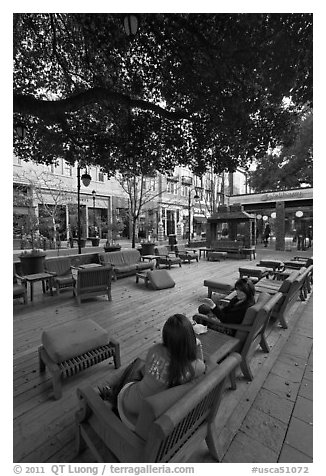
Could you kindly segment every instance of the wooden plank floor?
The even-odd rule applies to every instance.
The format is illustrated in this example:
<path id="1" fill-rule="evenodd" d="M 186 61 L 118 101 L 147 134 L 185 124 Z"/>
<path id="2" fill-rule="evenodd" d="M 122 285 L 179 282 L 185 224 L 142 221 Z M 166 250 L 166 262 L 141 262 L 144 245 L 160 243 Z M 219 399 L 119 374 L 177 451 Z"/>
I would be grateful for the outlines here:
<path id="1" fill-rule="evenodd" d="M 26 305 L 14 302 L 13 334 L 14 338 L 13 373 L 14 420 L 13 435 L 13 462 L 76 462 L 84 460 L 76 458 L 74 443 L 75 434 L 74 421 L 74 414 L 77 408 L 76 388 L 81 386 L 96 385 L 105 380 L 115 370 L 112 363 L 104 362 L 84 371 L 63 382 L 63 397 L 57 401 L 53 399 L 52 386 L 48 373 L 40 374 L 38 367 L 38 348 L 43 330 L 56 325 L 72 321 L 76 322 L 91 318 L 104 328 L 120 342 L 122 366 L 138 356 L 146 354 L 147 349 L 155 342 L 160 341 L 162 325 L 171 314 L 180 312 L 190 316 L 194 314 L 203 298 L 207 296 L 207 289 L 203 285 L 203 280 L 213 278 L 233 285 L 238 276 L 238 267 L 250 261 L 229 260 L 218 262 L 211 262 L 201 259 L 199 263 L 184 264 L 181 268 L 174 266 L 170 272 L 176 283 L 175 287 L 167 290 L 155 291 L 145 287 L 143 281 L 136 284 L 134 276 L 122 279 L 112 284 L 112 301 L 108 302 L 104 296 L 84 301 L 78 306 L 72 296 L 71 291 L 67 291 L 58 296 L 42 295 L 39 288 L 36 292 L 34 303 Z M 248 385 L 240 376 L 238 389 L 225 397 L 225 410 L 219 423 L 221 430 L 221 452 L 225 450 L 232 428 L 227 428 L 227 422 L 231 421 L 232 412 L 237 405 L 247 397 Z M 268 341 L 276 350 L 291 328 L 286 331 L 274 327 L 269 334 Z M 273 352 L 268 355 L 258 352 L 252 363 L 254 374 L 260 371 L 267 358 L 272 362 Z M 271 257 L 276 257 L 275 252 L 271 253 Z M 303 305 L 298 301 L 297 306 Z"/>

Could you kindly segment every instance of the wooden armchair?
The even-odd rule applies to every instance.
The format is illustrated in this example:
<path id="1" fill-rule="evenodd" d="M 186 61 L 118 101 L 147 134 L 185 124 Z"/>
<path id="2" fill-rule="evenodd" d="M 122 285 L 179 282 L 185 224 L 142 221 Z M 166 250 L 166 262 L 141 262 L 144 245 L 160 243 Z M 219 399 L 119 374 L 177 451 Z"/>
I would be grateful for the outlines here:
<path id="1" fill-rule="evenodd" d="M 252 381 L 253 375 L 249 363 L 254 352 L 259 345 L 265 353 L 269 352 L 269 347 L 265 335 L 265 331 L 274 308 L 278 305 L 282 298 L 282 294 L 278 293 L 271 297 L 268 293 L 261 293 L 258 297 L 256 304 L 248 309 L 243 320 L 242 324 L 226 324 L 218 322 L 212 317 L 201 314 L 196 314 L 193 318 L 196 322 L 205 325 L 211 329 L 218 331 L 222 329 L 226 329 L 235 330 L 235 337 L 240 340 L 240 348 L 235 350 L 240 353 L 242 358 L 240 366 L 245 378 Z"/>
<path id="2" fill-rule="evenodd" d="M 50 258 L 45 261 L 45 269 L 47 273 L 53 274 L 53 278 L 51 280 L 51 285 L 56 288 L 56 293 L 59 294 L 62 290 L 73 289 L 73 279 L 71 271 L 71 261 L 69 257 L 60 257 L 58 258 Z"/>
<path id="3" fill-rule="evenodd" d="M 82 299 L 100 295 L 107 294 L 109 302 L 112 298 L 111 295 L 112 267 L 104 267 L 100 266 L 84 269 L 72 268 L 72 274 L 74 279 L 73 288 L 73 293 L 77 300 L 79 305 Z"/>
<path id="4" fill-rule="evenodd" d="M 157 256 L 156 263 L 157 268 L 159 268 L 161 264 L 167 266 L 170 270 L 172 265 L 177 264 L 181 267 L 181 258 L 176 256 L 175 252 L 170 252 L 166 246 L 159 246 L 155 247 L 155 255 Z"/>
<path id="5" fill-rule="evenodd" d="M 26 303 L 27 305 L 27 284 L 24 278 L 17 273 L 15 264 L 13 264 L 13 299 L 21 298 L 22 296 L 25 305 Z"/>
<path id="6" fill-rule="evenodd" d="M 173 462 L 177 463 L 186 462 L 204 438 L 211 454 L 218 462 L 219 458 L 216 440 L 215 420 L 224 391 L 226 382 L 230 374 L 240 362 L 241 358 L 238 353 L 232 353 L 219 365 L 214 367 L 205 375 L 189 383 L 168 389 L 145 399 L 133 431 L 126 426 L 112 409 L 111 405 L 100 397 L 98 392 L 91 387 L 77 390 L 80 409 L 76 412 L 77 432 L 77 449 L 80 453 L 87 445 L 98 462 L 107 462 L 138 463 L 149 462 L 156 463 Z"/>
<path id="7" fill-rule="evenodd" d="M 190 263 L 192 259 L 193 260 L 196 260 L 198 263 L 199 258 L 198 253 L 194 250 L 188 249 L 184 246 L 186 245 L 179 244 L 175 246 L 175 252 L 176 256 L 180 258 L 182 262 L 186 262 Z"/>
<path id="8" fill-rule="evenodd" d="M 288 327 L 286 319 L 286 315 L 290 309 L 300 296 L 300 300 L 305 300 L 307 296 L 307 293 L 311 291 L 311 284 L 310 279 L 312 272 L 312 265 L 305 269 L 304 267 L 299 270 L 293 270 L 289 276 L 283 281 L 270 281 L 272 280 L 260 281 L 256 286 L 256 292 L 266 292 L 272 295 L 278 293 L 282 293 L 283 297 L 273 310 L 271 317 L 280 322 L 281 326 L 286 329 Z"/>

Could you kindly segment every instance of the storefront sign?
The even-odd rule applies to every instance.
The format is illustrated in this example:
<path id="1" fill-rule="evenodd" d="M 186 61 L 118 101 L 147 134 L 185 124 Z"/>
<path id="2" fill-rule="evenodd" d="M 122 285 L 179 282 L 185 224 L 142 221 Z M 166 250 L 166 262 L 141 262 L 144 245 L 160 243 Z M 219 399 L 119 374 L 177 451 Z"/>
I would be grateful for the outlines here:
<path id="1" fill-rule="evenodd" d="M 234 196 L 229 199 L 231 205 L 235 203 L 241 202 L 241 204 L 255 204 L 261 202 L 272 202 L 293 200 L 306 199 L 313 199 L 313 190 L 314 189 L 310 188 L 303 189 L 279 191 L 264 193 L 255 193 L 251 194 L 241 195 Z"/>

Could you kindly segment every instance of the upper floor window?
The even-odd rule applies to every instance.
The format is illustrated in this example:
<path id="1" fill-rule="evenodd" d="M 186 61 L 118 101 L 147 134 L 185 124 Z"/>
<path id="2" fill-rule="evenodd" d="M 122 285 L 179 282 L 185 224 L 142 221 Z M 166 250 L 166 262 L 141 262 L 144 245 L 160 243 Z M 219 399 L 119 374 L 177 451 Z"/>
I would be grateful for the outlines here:
<path id="1" fill-rule="evenodd" d="M 104 173 L 100 171 L 99 170 L 98 177 L 98 181 L 103 182 L 104 182 Z"/>
<path id="2" fill-rule="evenodd" d="M 156 182 L 155 178 L 149 177 L 150 178 L 146 178 L 146 189 L 150 191 L 155 191 L 156 186 Z"/>
<path id="3" fill-rule="evenodd" d="M 65 161 L 64 162 L 64 175 L 71 176 L 72 176 L 72 166 L 68 163 Z"/>
<path id="4" fill-rule="evenodd" d="M 178 184 L 176 182 L 168 180 L 167 183 L 167 192 L 170 193 L 175 194 L 175 196 L 178 192 Z"/>

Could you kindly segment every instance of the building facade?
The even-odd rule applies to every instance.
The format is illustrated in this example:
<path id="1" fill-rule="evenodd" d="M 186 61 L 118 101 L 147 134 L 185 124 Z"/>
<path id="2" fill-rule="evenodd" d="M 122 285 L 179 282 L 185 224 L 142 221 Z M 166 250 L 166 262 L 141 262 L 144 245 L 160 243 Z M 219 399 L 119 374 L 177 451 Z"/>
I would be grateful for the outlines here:
<path id="1" fill-rule="evenodd" d="M 144 177 L 144 188 L 146 192 L 146 198 L 140 212 L 137 230 L 139 238 L 158 238 L 160 233 L 165 240 L 170 234 L 185 238 L 190 235 L 195 238 L 203 236 L 206 230 L 206 219 L 222 204 L 227 203 L 229 196 L 235 191 L 242 191 L 246 180 L 241 172 L 233 174 L 224 173 L 219 176 L 209 172 L 202 177 L 196 176 L 186 167 L 176 167 L 172 175 L 157 174 L 152 177 Z M 27 225 L 27 217 L 32 213 L 37 219 L 37 232 L 51 240 L 68 240 L 77 236 L 77 167 L 67 164 L 63 159 L 59 159 L 56 165 L 42 165 L 31 162 L 26 163 L 14 156 L 13 171 L 14 197 L 13 218 L 14 239 L 20 239 L 31 232 Z M 116 178 L 109 178 L 97 167 L 88 167 L 87 171 L 91 176 L 91 184 L 86 188 L 81 181 L 80 200 L 82 235 L 86 238 L 97 235 L 102 239 L 108 236 L 108 225 L 117 222 L 122 224 L 120 236 L 130 237 L 130 223 L 128 211 L 132 197 L 127 194 Z"/>
<path id="2" fill-rule="evenodd" d="M 310 246 L 313 238 L 313 187 L 302 188 L 282 191 L 270 191 L 270 192 L 234 195 L 229 197 L 229 204 L 240 203 L 244 206 L 244 210 L 249 213 L 256 215 L 257 225 L 257 242 L 261 241 L 265 226 L 268 222 L 271 228 L 272 236 L 275 240 L 276 249 L 283 250 L 290 246 L 291 242 L 296 244 L 299 249 L 304 249 Z"/>

